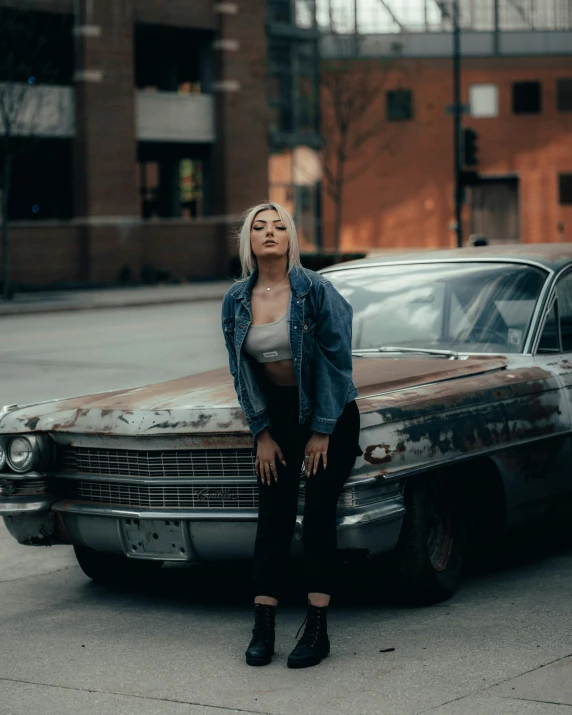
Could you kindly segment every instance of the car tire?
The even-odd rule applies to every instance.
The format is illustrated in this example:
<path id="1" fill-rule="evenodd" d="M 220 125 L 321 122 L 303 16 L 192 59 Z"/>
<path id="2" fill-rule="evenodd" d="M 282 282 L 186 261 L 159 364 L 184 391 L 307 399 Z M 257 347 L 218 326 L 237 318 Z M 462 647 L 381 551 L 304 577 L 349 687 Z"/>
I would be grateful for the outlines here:
<path id="1" fill-rule="evenodd" d="M 163 561 L 132 559 L 120 554 L 100 552 L 84 546 L 74 546 L 74 550 L 77 561 L 84 574 L 95 582 L 107 585 L 119 585 L 123 586 L 140 585 L 156 574 L 163 565 Z"/>
<path id="2" fill-rule="evenodd" d="M 461 583 L 465 550 L 465 519 L 462 501 L 451 480 L 443 476 L 432 476 L 409 482 L 405 489 L 405 500 L 406 512 L 399 540 L 394 555 L 396 562 L 398 594 L 401 600 L 411 605 L 431 605 L 450 598 Z"/>

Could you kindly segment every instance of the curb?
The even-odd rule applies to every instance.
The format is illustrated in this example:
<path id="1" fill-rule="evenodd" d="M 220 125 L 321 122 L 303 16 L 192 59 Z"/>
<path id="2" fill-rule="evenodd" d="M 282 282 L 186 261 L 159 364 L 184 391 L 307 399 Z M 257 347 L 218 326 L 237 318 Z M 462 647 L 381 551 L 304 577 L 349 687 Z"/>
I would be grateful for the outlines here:
<path id="1" fill-rule="evenodd" d="M 225 293 L 221 291 L 220 295 L 176 297 L 168 297 L 160 300 L 154 299 L 143 299 L 139 301 L 120 301 L 101 304 L 80 303 L 45 305 L 15 305 L 8 307 L 0 306 L 0 318 L 7 316 L 81 311 L 144 307 L 195 302 L 218 301 L 222 301 Z"/>

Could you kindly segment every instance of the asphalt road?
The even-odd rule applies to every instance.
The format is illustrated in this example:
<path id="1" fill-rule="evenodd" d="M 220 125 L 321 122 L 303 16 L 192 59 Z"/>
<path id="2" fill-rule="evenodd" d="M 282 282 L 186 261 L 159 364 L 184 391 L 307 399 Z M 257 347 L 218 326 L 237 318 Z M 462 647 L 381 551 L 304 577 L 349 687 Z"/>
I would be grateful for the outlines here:
<path id="1" fill-rule="evenodd" d="M 376 565 L 365 571 L 342 573 L 343 586 L 329 614 L 333 655 L 316 668 L 290 671 L 284 665 L 303 617 L 304 597 L 294 572 L 292 593 L 279 609 L 276 659 L 266 668 L 250 668 L 242 662 L 251 627 L 248 568 L 225 566 L 162 569 L 160 582 L 139 591 L 105 589 L 88 581 L 79 570 L 68 547 L 36 548 L 19 546 L 0 525 L 0 715 L 184 715 L 213 715 L 217 713 L 266 713 L 274 715 L 367 715 L 371 713 L 455 715 L 546 715 L 572 713 L 572 537 L 565 532 L 540 539 L 541 529 L 528 530 L 504 542 L 493 565 L 469 573 L 462 590 L 450 602 L 426 609 L 404 609 L 390 601 Z M 225 364 L 226 357 L 218 326 L 218 303 L 0 318 L 0 403 L 21 403 L 163 380 Z"/>

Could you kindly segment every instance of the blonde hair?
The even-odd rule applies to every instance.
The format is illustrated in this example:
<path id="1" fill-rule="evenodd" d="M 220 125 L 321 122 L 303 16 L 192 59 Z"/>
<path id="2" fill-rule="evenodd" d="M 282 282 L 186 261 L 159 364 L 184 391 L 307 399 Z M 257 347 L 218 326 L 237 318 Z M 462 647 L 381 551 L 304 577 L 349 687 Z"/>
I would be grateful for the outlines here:
<path id="1" fill-rule="evenodd" d="M 287 231 L 289 237 L 288 260 L 288 274 L 294 266 L 301 267 L 299 245 L 296 227 L 293 219 L 286 209 L 278 204 L 269 202 L 257 205 L 247 210 L 244 215 L 244 220 L 238 235 L 239 239 L 239 256 L 242 269 L 242 278 L 248 278 L 255 270 L 257 266 L 256 259 L 251 249 L 250 234 L 252 226 L 257 215 L 263 211 L 268 210 L 275 210 L 283 223 Z"/>

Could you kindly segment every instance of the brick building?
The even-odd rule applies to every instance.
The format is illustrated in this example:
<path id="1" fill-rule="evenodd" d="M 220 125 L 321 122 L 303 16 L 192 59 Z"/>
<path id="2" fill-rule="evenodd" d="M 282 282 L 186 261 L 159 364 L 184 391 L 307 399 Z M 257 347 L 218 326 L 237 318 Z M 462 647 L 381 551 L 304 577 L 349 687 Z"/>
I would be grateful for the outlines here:
<path id="1" fill-rule="evenodd" d="M 475 186 L 467 187 L 463 218 L 465 240 L 471 234 L 485 234 L 491 242 L 545 242 L 572 241 L 572 57 L 469 58 L 463 61 L 462 101 L 471 105 L 471 113 L 463 118 L 463 125 L 477 131 L 479 179 Z M 454 246 L 453 127 L 444 109 L 452 103 L 451 61 L 427 58 L 400 62 L 372 110 L 387 119 L 376 137 L 351 157 L 350 168 L 361 165 L 367 168 L 345 186 L 342 243 L 345 249 Z M 325 198 L 325 236 L 332 239 L 333 205 Z M 376 161 L 368 165 L 368 153 L 380 148 Z"/>
<path id="2" fill-rule="evenodd" d="M 545 0 L 541 3 L 527 3 L 520 0 L 461 0 L 462 101 L 467 106 L 462 125 L 477 132 L 479 180 L 475 186 L 467 188 L 463 216 L 464 242 L 472 234 L 485 234 L 490 241 L 555 242 L 572 240 L 572 5 L 564 0 Z M 454 246 L 453 121 L 449 109 L 453 98 L 451 22 L 440 15 L 437 3 L 425 0 L 425 13 L 418 11 L 419 27 L 399 23 L 409 6 L 422 11 L 422 0 L 390 0 L 385 4 L 393 13 L 380 19 L 379 3 L 368 5 L 384 27 L 372 33 L 373 22 L 363 16 L 358 35 L 323 37 L 323 55 L 331 60 L 343 58 L 358 76 L 365 66 L 378 66 L 385 74 L 382 87 L 361 129 L 379 124 L 376 135 L 351 156 L 350 167 L 357 176 L 346 184 L 343 205 L 342 247 L 346 250 Z M 324 235 L 331 243 L 333 232 L 334 206 L 324 195 Z"/>
<path id="3" fill-rule="evenodd" d="M 234 220 L 247 206 L 266 197 L 268 190 L 267 109 L 264 80 L 266 69 L 265 5 L 259 0 L 242 0 L 238 3 L 209 0 L 33 0 L 34 32 L 43 33 L 44 54 L 58 70 L 42 88 L 43 107 L 35 126 L 19 133 L 23 143 L 34 133 L 36 142 L 15 159 L 9 208 L 12 280 L 19 285 L 103 283 L 150 278 L 158 271 L 181 279 L 225 276 L 233 249 L 228 239 Z M 0 8 L 5 18 L 18 3 L 14 0 L 1 0 Z"/>

